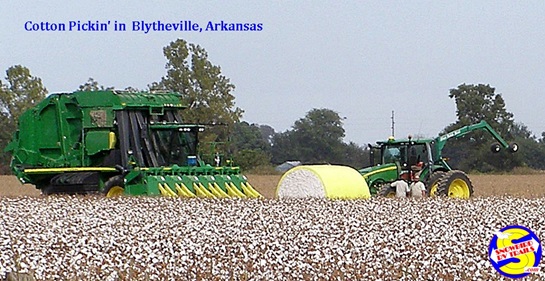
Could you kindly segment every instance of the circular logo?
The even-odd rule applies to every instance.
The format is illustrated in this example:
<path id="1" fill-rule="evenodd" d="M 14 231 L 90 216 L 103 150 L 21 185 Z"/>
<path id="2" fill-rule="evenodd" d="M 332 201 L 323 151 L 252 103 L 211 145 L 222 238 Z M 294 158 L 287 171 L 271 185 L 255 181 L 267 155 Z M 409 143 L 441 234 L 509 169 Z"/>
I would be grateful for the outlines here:
<path id="1" fill-rule="evenodd" d="M 539 271 L 539 265 L 542 254 L 542 249 L 539 238 L 529 229 L 525 227 L 516 225 L 512 225 L 503 228 L 496 232 L 490 242 L 488 253 L 490 262 L 499 273 L 509 278 L 521 278 L 526 276 L 533 272 Z"/>

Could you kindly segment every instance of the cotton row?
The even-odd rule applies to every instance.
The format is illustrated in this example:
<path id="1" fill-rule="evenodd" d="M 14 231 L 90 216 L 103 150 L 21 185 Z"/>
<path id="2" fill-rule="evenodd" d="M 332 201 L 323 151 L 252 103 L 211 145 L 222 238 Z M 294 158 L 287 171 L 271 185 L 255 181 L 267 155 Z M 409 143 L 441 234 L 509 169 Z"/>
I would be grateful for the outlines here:
<path id="1" fill-rule="evenodd" d="M 32 271 L 37 280 L 66 279 L 89 280 L 180 280 L 201 278 L 206 280 L 225 279 L 274 280 L 353 280 L 357 279 L 390 280 L 478 280 L 501 279 L 488 260 L 488 245 L 495 232 L 506 225 L 517 224 L 530 228 L 541 238 L 545 238 L 545 198 L 529 199 L 506 197 L 493 197 L 458 200 L 446 198 L 353 200 L 349 201 L 318 199 L 258 200 L 227 199 L 223 200 L 181 199 L 142 197 L 124 197 L 113 199 L 84 196 L 52 196 L 36 198 L 0 198 L 0 276 L 12 271 Z M 543 272 L 531 276 L 528 280 L 543 278 Z"/>

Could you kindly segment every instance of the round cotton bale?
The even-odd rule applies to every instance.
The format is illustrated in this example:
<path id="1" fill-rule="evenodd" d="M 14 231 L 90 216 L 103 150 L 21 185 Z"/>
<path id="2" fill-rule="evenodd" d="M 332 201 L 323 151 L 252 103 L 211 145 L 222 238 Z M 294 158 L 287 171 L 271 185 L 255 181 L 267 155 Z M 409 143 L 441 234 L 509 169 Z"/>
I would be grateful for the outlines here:
<path id="1" fill-rule="evenodd" d="M 277 187 L 276 194 L 277 198 L 301 198 L 312 197 L 338 199 L 370 198 L 370 194 L 368 186 L 361 174 L 356 170 L 350 167 L 333 165 L 307 165 L 296 167 L 287 171 L 280 180 Z"/>

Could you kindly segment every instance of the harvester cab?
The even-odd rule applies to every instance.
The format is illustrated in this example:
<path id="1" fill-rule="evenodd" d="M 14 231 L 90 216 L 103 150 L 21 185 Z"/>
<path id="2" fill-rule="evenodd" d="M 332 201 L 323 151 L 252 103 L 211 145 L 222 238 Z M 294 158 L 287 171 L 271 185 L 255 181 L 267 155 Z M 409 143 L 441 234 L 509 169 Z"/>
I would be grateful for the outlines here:
<path id="1" fill-rule="evenodd" d="M 414 139 L 410 136 L 406 139 L 395 139 L 391 137 L 386 141 L 378 141 L 376 145 L 370 145 L 371 155 L 371 166 L 360 170 L 360 172 L 368 184 L 371 194 L 377 194 L 383 196 L 395 196 L 395 190 L 390 186 L 391 182 L 400 179 L 408 180 L 417 175 L 424 182 L 430 196 L 443 195 L 452 197 L 469 198 L 473 193 L 473 186 L 467 175 L 462 171 L 452 169 L 442 156 L 442 151 L 447 141 L 452 138 L 458 138 L 476 130 L 483 130 L 491 134 L 498 143 L 494 143 L 491 147 L 492 152 L 497 153 L 503 148 L 513 152 L 519 151 L 516 143 L 508 144 L 485 120 L 481 122 L 452 131 L 433 139 Z"/>
<path id="2" fill-rule="evenodd" d="M 45 194 L 58 193 L 90 193 L 101 192 L 109 196 L 122 194 L 139 195 L 160 195 L 174 197 L 260 197 L 237 167 L 213 165 L 204 162 L 198 154 L 199 134 L 205 130 L 206 126 L 184 123 L 179 112 L 188 109 L 182 102 L 181 95 L 176 93 L 132 93 L 113 91 L 90 91 L 67 94 L 52 94 L 33 108 L 22 114 L 19 121 L 19 128 L 6 150 L 12 153 L 11 168 L 21 182 L 33 184 Z"/>

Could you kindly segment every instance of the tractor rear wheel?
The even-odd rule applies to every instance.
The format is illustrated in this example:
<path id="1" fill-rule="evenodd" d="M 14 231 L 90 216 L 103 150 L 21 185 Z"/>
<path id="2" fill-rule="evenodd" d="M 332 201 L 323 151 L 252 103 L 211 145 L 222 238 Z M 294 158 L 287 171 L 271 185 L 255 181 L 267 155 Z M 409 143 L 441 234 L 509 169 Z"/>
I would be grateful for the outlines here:
<path id="1" fill-rule="evenodd" d="M 124 191 L 124 178 L 121 174 L 116 176 L 112 177 L 105 182 L 103 190 L 103 194 L 107 197 L 114 197 L 118 196 L 123 195 Z"/>
<path id="2" fill-rule="evenodd" d="M 437 194 L 437 190 L 438 184 L 440 180 L 446 173 L 443 171 L 436 171 L 431 174 L 425 184 L 428 192 L 428 196 L 436 196 Z"/>
<path id="3" fill-rule="evenodd" d="M 382 197 L 386 197 L 391 198 L 396 197 L 396 191 L 395 187 L 392 187 L 390 183 L 383 183 L 378 189 L 378 195 Z"/>
<path id="4" fill-rule="evenodd" d="M 448 172 L 441 178 L 437 184 L 437 190 L 436 195 L 442 196 L 446 196 L 456 198 L 461 198 L 466 199 L 472 196 L 473 192 L 473 186 L 470 180 L 466 174 L 462 171 L 458 170 L 453 170 Z"/>

